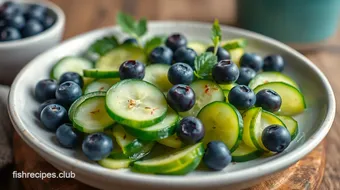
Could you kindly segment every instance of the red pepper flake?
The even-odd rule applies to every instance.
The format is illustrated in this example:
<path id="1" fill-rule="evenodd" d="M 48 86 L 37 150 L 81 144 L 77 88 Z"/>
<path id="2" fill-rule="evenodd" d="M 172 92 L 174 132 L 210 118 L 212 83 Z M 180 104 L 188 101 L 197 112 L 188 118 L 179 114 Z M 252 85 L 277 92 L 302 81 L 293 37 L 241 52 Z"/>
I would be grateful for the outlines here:
<path id="1" fill-rule="evenodd" d="M 126 139 L 126 134 L 124 134 L 123 139 Z"/>
<path id="2" fill-rule="evenodd" d="M 153 115 L 155 111 L 159 109 L 160 108 L 154 108 L 153 110 L 152 108 L 151 115 Z"/>
<path id="3" fill-rule="evenodd" d="M 106 88 L 102 87 L 98 89 L 100 90 L 98 91 L 102 91 Z"/>
<path id="4" fill-rule="evenodd" d="M 205 93 L 209 93 L 209 86 L 207 85 L 205 85 Z"/>
<path id="5" fill-rule="evenodd" d="M 100 111 L 100 109 L 95 110 L 90 112 L 92 114 L 99 113 Z"/>

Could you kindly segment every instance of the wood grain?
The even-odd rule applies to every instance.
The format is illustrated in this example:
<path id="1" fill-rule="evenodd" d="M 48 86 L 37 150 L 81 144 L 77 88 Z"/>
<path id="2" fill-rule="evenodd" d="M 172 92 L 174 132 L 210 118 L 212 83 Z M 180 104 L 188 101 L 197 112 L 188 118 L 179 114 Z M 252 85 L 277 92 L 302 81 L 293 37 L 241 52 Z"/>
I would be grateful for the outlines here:
<path id="1" fill-rule="evenodd" d="M 271 176 L 260 184 L 246 190 L 281 190 L 294 189 L 298 190 L 302 189 L 317 190 L 322 180 L 325 166 L 325 143 L 323 142 L 309 154 L 291 167 L 283 171 Z M 21 139 L 17 133 L 15 133 L 13 140 L 16 168 L 17 171 L 33 172 L 39 172 L 39 171 L 52 173 L 53 172 L 58 173 L 60 172 L 42 158 L 34 151 Z M 22 179 L 22 183 L 25 189 L 26 190 L 43 190 L 47 189 L 52 190 L 66 189 L 69 190 L 95 190 L 93 188 L 83 184 L 73 179 L 34 179 L 30 178 L 28 179 Z"/>
<path id="2" fill-rule="evenodd" d="M 51 0 L 61 7 L 65 12 L 67 20 L 65 34 L 65 39 L 94 29 L 115 24 L 115 14 L 120 10 L 131 14 L 137 17 L 145 17 L 151 20 L 163 19 L 184 20 L 211 21 L 215 18 L 219 18 L 222 24 L 235 24 L 235 0 Z M 336 97 L 340 96 L 340 82 L 338 77 L 340 68 L 340 30 L 336 35 L 328 41 L 322 49 L 317 49 L 304 54 L 321 69 L 328 78 L 333 88 Z M 339 140 L 340 132 L 340 106 L 338 101 L 337 106 L 336 118 L 332 128 L 327 137 L 327 144 L 326 148 L 327 158 L 324 180 L 321 184 L 320 189 L 325 190 L 340 189 L 340 144 Z"/>

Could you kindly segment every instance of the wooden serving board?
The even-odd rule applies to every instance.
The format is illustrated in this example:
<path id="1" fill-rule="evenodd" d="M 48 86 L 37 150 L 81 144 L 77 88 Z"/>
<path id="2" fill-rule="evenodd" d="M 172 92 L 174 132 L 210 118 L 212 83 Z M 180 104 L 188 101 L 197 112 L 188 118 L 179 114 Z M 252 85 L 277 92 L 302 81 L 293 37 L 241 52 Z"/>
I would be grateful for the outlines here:
<path id="1" fill-rule="evenodd" d="M 320 145 L 304 158 L 286 170 L 273 175 L 269 177 L 261 183 L 246 190 L 299 190 L 304 189 L 313 190 L 317 190 L 322 180 L 325 166 L 325 142 L 322 142 Z M 47 162 L 41 157 L 22 140 L 16 132 L 15 132 L 13 140 L 15 162 L 17 171 L 34 172 L 55 172 L 60 172 Z M 23 185 L 26 190 L 43 190 L 47 189 L 54 190 L 60 190 L 64 189 L 71 190 L 93 190 L 95 189 L 80 182 L 74 179 L 30 179 L 21 179 Z"/>

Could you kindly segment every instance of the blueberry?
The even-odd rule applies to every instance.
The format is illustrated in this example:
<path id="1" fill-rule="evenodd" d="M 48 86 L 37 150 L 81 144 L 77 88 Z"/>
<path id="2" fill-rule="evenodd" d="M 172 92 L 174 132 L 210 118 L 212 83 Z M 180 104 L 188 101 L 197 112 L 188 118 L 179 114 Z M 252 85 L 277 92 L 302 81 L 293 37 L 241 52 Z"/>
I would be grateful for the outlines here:
<path id="1" fill-rule="evenodd" d="M 194 144 L 202 140 L 204 136 L 205 132 L 204 127 L 202 123 L 198 118 L 189 116 L 191 117 L 184 117 L 179 123 L 176 129 L 177 130 L 176 133 L 180 140 L 186 144 Z"/>
<path id="2" fill-rule="evenodd" d="M 48 100 L 47 100 L 41 104 L 40 105 L 38 109 L 39 117 L 40 115 L 40 114 L 45 107 L 51 104 L 57 104 L 57 100 L 55 99 L 50 99 Z"/>
<path id="3" fill-rule="evenodd" d="M 109 155 L 113 149 L 113 143 L 111 138 L 105 134 L 103 133 L 94 133 L 89 135 L 83 140 L 82 147 L 83 152 L 90 160 L 97 161 L 101 160 Z"/>
<path id="4" fill-rule="evenodd" d="M 177 63 L 173 65 L 172 65 L 168 71 L 168 79 L 173 85 L 178 84 L 190 84 L 193 82 L 194 78 L 194 72 L 193 70 L 188 64 L 184 63 Z"/>
<path id="5" fill-rule="evenodd" d="M 57 81 L 50 79 L 43 79 L 45 80 L 40 80 L 35 87 L 35 96 L 38 101 L 43 102 L 50 99 L 54 99 L 55 98 L 55 94 L 58 87 Z"/>
<path id="6" fill-rule="evenodd" d="M 212 77 L 216 83 L 221 84 L 230 84 L 234 82 L 238 79 L 239 75 L 239 70 L 236 64 L 235 64 L 230 60 L 223 60 L 214 65 L 214 66 L 212 70 Z"/>
<path id="7" fill-rule="evenodd" d="M 218 47 L 216 54 L 216 55 L 218 59 L 218 61 L 230 59 L 230 55 L 228 51 L 221 47 Z M 214 47 L 212 46 L 210 47 L 208 47 L 206 51 L 207 52 L 214 52 Z"/>
<path id="8" fill-rule="evenodd" d="M 207 146 L 203 159 L 204 164 L 210 169 L 217 171 L 224 169 L 230 163 L 232 159 L 230 152 L 226 145 L 223 142 L 219 141 L 212 141 L 207 144 Z"/>
<path id="9" fill-rule="evenodd" d="M 264 59 L 263 70 L 264 71 L 273 71 L 282 72 L 284 69 L 285 62 L 282 56 L 278 55 L 269 55 Z"/>
<path id="10" fill-rule="evenodd" d="M 5 27 L 7 28 L 3 28 L 0 32 L 0 41 L 9 41 L 21 39 L 21 35 L 19 31 L 15 28 L 9 27 Z"/>
<path id="11" fill-rule="evenodd" d="M 168 91 L 167 96 L 167 101 L 170 107 L 176 111 L 179 112 L 184 112 L 189 110 L 194 106 L 195 102 L 195 94 L 191 87 L 186 85 L 180 84 L 176 85 L 175 85 Z"/>
<path id="12" fill-rule="evenodd" d="M 48 29 L 49 28 L 54 24 L 56 19 L 55 18 L 55 17 L 48 15 L 41 21 L 41 22 L 44 28 L 44 30 Z"/>
<path id="13" fill-rule="evenodd" d="M 131 78 L 139 79 L 143 79 L 145 75 L 145 65 L 142 63 L 138 61 L 134 60 L 129 60 L 122 63 L 119 69 L 120 77 L 121 80 L 128 79 L 133 79 Z"/>
<path id="14" fill-rule="evenodd" d="M 82 95 L 82 90 L 80 86 L 74 82 L 70 81 L 69 81 L 62 83 L 56 91 L 56 97 L 59 103 L 65 106 L 65 107 L 69 107 L 70 105 Z"/>
<path id="15" fill-rule="evenodd" d="M 239 70 L 239 76 L 236 82 L 237 84 L 244 85 L 248 85 L 251 80 L 256 76 L 256 72 L 252 69 L 248 67 L 241 67 Z"/>
<path id="16" fill-rule="evenodd" d="M 69 148 L 75 148 L 79 141 L 79 137 L 77 133 L 73 130 L 73 128 L 72 124 L 66 123 L 67 124 L 62 124 L 56 131 L 56 137 L 59 143 L 64 147 Z"/>
<path id="17" fill-rule="evenodd" d="M 31 19 L 40 20 L 38 21 L 43 21 L 45 17 L 47 12 L 47 8 L 43 6 L 35 4 L 30 6 L 25 14 L 25 16 L 27 20 Z"/>
<path id="18" fill-rule="evenodd" d="M 255 71 L 258 72 L 263 66 L 263 62 L 262 58 L 258 55 L 253 53 L 245 53 L 240 59 L 240 63 L 241 67 L 247 67 L 251 68 Z"/>
<path id="19" fill-rule="evenodd" d="M 173 56 L 173 52 L 167 47 L 163 46 L 159 46 L 159 47 L 154 48 L 151 53 L 150 52 L 149 59 L 150 63 L 160 63 L 169 64 L 169 66 L 172 62 Z"/>
<path id="20" fill-rule="evenodd" d="M 0 8 L 0 16 L 1 18 L 10 17 L 17 15 L 22 13 L 22 10 L 20 5 L 16 3 L 10 1 L 6 1 L 8 2 L 3 3 Z"/>
<path id="21" fill-rule="evenodd" d="M 171 35 L 167 38 L 167 39 L 165 43 L 167 47 L 169 47 L 174 53 L 178 48 L 182 47 L 185 47 L 187 44 L 187 39 L 182 34 L 176 33 Z"/>
<path id="22" fill-rule="evenodd" d="M 43 26 L 41 25 L 39 21 L 31 19 L 27 21 L 25 26 L 22 30 L 22 36 L 24 37 L 28 37 L 36 35 L 40 33 L 44 30 Z"/>
<path id="23" fill-rule="evenodd" d="M 244 110 L 249 108 L 253 106 L 254 105 L 256 101 L 256 97 L 252 89 L 251 90 L 248 86 L 242 85 L 237 85 L 230 90 L 228 97 L 228 101 L 238 109 L 240 110 Z"/>
<path id="24" fill-rule="evenodd" d="M 137 45 L 138 45 L 138 41 L 134 38 L 128 38 L 124 40 L 123 44 Z"/>
<path id="25" fill-rule="evenodd" d="M 17 28 L 15 29 L 21 30 L 25 25 L 25 20 L 23 16 L 21 15 L 13 15 L 15 16 L 8 17 L 4 20 L 6 20 L 6 25 L 10 27 Z"/>
<path id="26" fill-rule="evenodd" d="M 194 61 L 197 54 L 193 49 L 186 47 L 179 47 L 175 52 L 173 58 L 174 62 L 180 62 L 189 64 L 193 69 L 194 67 Z"/>
<path id="27" fill-rule="evenodd" d="M 280 95 L 274 91 L 270 89 L 263 89 L 256 94 L 256 106 L 261 107 L 265 110 L 272 112 L 275 112 L 279 110 L 281 106 L 282 101 Z"/>
<path id="28" fill-rule="evenodd" d="M 44 126 L 48 129 L 53 131 L 63 124 L 68 121 L 68 114 L 66 110 L 63 106 L 56 104 L 49 104 L 51 105 L 47 105 L 42 111 L 40 115 L 40 119 Z"/>
<path id="29" fill-rule="evenodd" d="M 7 24 L 6 20 L 1 18 L 0 21 L 0 31 L 4 29 L 7 25 Z"/>
<path id="30" fill-rule="evenodd" d="M 74 82 L 80 86 L 82 89 L 83 85 L 83 79 L 78 73 L 72 72 L 67 72 L 62 75 L 61 76 L 59 79 L 59 84 L 61 84 L 65 82 L 70 81 Z"/>
<path id="31" fill-rule="evenodd" d="M 285 127 L 278 125 L 269 125 L 271 126 L 266 127 L 262 133 L 262 141 L 264 146 L 269 150 L 273 152 L 281 152 L 286 149 L 289 145 L 291 141 L 291 136 L 289 132 Z"/>

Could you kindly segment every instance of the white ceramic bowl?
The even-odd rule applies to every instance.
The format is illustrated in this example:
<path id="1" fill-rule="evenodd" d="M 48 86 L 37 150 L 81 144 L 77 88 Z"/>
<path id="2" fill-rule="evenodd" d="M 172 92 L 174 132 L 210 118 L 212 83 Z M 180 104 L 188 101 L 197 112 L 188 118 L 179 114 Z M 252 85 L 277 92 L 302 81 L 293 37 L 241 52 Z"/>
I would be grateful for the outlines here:
<path id="1" fill-rule="evenodd" d="M 230 164 L 225 170 L 219 172 L 197 171 L 185 176 L 174 176 L 152 175 L 133 173 L 126 169 L 120 170 L 112 170 L 104 168 L 85 158 L 80 150 L 75 151 L 63 148 L 56 143 L 53 133 L 46 131 L 41 125 L 35 115 L 39 105 L 35 100 L 32 93 L 35 85 L 40 79 L 47 78 L 52 65 L 59 59 L 67 55 L 78 54 L 85 50 L 94 40 L 109 34 L 114 34 L 123 40 L 124 36 L 117 27 L 100 29 L 71 39 L 35 58 L 18 75 L 11 89 L 9 100 L 9 112 L 15 128 L 23 139 L 46 160 L 60 170 L 70 170 L 76 173 L 76 178 L 85 183 L 101 189 L 145 189 L 149 190 L 160 189 L 183 189 L 201 190 L 236 189 L 248 187 L 252 185 L 268 175 L 286 168 L 296 162 L 316 147 L 325 136 L 331 127 L 335 113 L 335 99 L 330 85 L 326 78 L 315 65 L 306 58 L 291 48 L 279 42 L 258 34 L 226 26 L 221 26 L 224 39 L 242 37 L 248 39 L 247 52 L 255 52 L 264 55 L 275 53 L 281 54 L 287 61 L 285 72 L 298 82 L 305 96 L 308 108 L 303 114 L 296 117 L 300 125 L 300 131 L 297 138 L 283 153 L 267 158 L 263 158 L 243 163 Z M 209 42 L 211 24 L 192 22 L 152 22 L 149 26 L 148 37 L 157 34 L 169 34 L 175 32 L 181 32 L 191 40 L 197 40 Z"/>
<path id="2" fill-rule="evenodd" d="M 0 42 L 0 84 L 10 84 L 14 79 L 17 73 L 30 61 L 36 56 L 50 48 L 56 45 L 61 41 L 63 34 L 65 22 L 65 16 L 62 10 L 58 6 L 53 3 L 49 1 L 25 0 L 15 1 L 15 2 L 27 4 L 38 4 L 47 7 L 50 14 L 56 18 L 56 21 L 53 26 L 39 34 L 31 37 L 25 38 L 18 40 L 6 42 Z"/>

